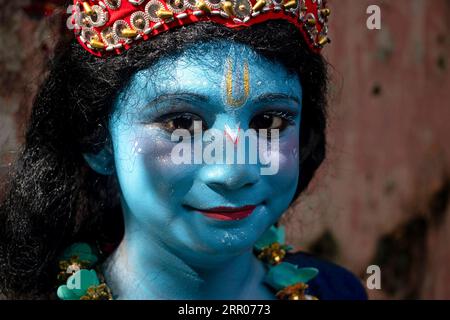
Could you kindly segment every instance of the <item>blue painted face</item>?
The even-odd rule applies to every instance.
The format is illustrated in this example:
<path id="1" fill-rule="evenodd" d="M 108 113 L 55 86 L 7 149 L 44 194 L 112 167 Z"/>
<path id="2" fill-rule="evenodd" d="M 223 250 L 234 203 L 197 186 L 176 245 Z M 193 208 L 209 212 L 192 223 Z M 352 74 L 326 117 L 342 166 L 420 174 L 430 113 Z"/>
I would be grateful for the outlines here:
<path id="1" fill-rule="evenodd" d="M 292 201 L 297 185 L 299 173 L 299 161 L 298 156 L 301 103 L 301 85 L 297 75 L 290 73 L 280 64 L 269 61 L 245 45 L 221 41 L 194 45 L 177 55 L 165 57 L 150 68 L 139 72 L 133 76 L 130 83 L 118 96 L 110 122 L 115 170 L 120 185 L 127 237 L 134 237 L 133 243 L 144 248 L 159 245 L 191 265 L 204 267 L 217 265 L 229 258 L 249 250 L 266 229 L 279 219 Z M 279 162 L 277 174 L 261 175 L 261 164 L 175 164 L 171 156 L 173 148 L 178 142 L 171 141 L 171 133 L 176 129 L 186 129 L 192 132 L 194 121 L 202 120 L 203 130 L 215 129 L 223 133 L 226 128 L 245 130 L 250 129 L 279 129 L 279 149 L 274 156 Z M 225 207 L 232 208 L 244 207 L 240 213 L 233 213 L 235 219 L 225 220 L 204 213 L 212 208 Z M 196 134 L 187 143 L 199 142 Z"/>

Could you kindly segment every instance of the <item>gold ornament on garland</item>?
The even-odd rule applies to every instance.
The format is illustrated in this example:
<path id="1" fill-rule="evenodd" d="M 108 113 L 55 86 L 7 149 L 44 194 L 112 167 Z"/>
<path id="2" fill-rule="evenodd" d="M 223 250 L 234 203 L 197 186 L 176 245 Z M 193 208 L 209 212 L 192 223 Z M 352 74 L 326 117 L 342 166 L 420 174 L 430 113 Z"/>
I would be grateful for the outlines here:
<path id="1" fill-rule="evenodd" d="M 308 289 L 308 285 L 304 283 L 299 283 L 292 285 L 285 288 L 279 291 L 278 291 L 276 295 L 278 299 L 285 300 L 319 300 L 315 297 L 310 295 L 305 294 L 306 289 Z"/>
<path id="2" fill-rule="evenodd" d="M 105 283 L 101 283 L 100 285 L 96 286 L 92 286 L 88 288 L 86 294 L 79 299 L 81 300 L 112 300 L 112 296 L 111 292 L 109 288 Z"/>
<path id="3" fill-rule="evenodd" d="M 259 259 L 263 261 L 272 265 L 275 265 L 281 262 L 284 258 L 285 257 L 287 248 L 277 242 L 276 242 L 266 247 L 264 247 L 258 255 L 258 259 Z"/>

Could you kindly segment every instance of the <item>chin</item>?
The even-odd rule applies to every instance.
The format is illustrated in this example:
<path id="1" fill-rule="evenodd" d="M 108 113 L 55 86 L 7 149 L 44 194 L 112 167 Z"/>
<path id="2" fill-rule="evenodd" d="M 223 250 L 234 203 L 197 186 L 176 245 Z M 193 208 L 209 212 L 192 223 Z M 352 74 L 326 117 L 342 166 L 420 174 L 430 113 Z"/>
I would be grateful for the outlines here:
<path id="1" fill-rule="evenodd" d="M 200 269 L 206 270 L 219 268 L 228 263 L 240 255 L 244 251 L 245 251 L 249 248 L 235 247 L 228 247 L 221 251 L 217 250 L 218 251 L 202 252 L 203 253 L 196 252 L 185 262 L 189 265 L 195 269 Z"/>
<path id="2" fill-rule="evenodd" d="M 179 245 L 174 248 L 176 256 L 191 266 L 205 269 L 219 267 L 220 265 L 229 261 L 245 252 L 251 251 L 253 250 L 253 246 L 256 240 L 248 239 L 227 243 L 217 239 L 203 239 L 201 244 L 193 243 Z"/>

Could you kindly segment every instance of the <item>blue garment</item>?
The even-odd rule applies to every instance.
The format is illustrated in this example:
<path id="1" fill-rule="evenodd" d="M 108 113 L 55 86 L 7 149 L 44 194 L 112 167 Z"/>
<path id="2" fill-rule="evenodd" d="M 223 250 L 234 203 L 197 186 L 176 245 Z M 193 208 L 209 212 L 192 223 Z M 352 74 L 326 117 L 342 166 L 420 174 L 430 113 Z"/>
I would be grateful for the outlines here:
<path id="1" fill-rule="evenodd" d="M 309 288 L 307 289 L 307 293 L 317 297 L 320 300 L 367 300 L 367 294 L 360 280 L 349 271 L 335 264 L 316 257 L 310 254 L 300 252 L 292 254 L 288 254 L 284 260 L 285 261 L 297 265 L 299 268 L 308 267 L 318 268 L 319 273 L 315 278 L 308 282 Z"/>

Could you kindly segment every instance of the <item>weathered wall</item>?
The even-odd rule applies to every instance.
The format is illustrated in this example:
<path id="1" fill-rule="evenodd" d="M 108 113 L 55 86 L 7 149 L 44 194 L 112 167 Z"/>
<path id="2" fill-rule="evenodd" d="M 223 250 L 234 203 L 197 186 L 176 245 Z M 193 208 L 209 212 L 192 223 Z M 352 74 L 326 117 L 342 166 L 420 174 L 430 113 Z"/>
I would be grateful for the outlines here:
<path id="1" fill-rule="evenodd" d="M 44 1 L 18 0 L 11 1 L 5 0 L 0 0 L 0 127 L 0 173 L 7 171 L 6 167 L 14 157 L 17 147 L 21 143 L 23 136 L 23 128 L 26 122 L 30 107 L 37 88 L 43 79 L 46 64 L 61 31 L 61 15 L 57 15 L 43 19 L 43 15 L 55 6 L 49 1 L 44 5 Z"/>
<path id="2" fill-rule="evenodd" d="M 313 187 L 297 206 L 289 218 L 290 239 L 304 247 L 320 251 L 364 277 L 367 266 L 371 264 L 381 265 L 383 292 L 370 292 L 371 298 L 386 297 L 450 298 L 450 248 L 450 210 L 447 205 L 450 185 L 450 125 L 449 91 L 450 1 L 431 0 L 367 1 L 341 0 L 330 2 L 333 12 L 331 29 L 333 41 L 325 53 L 333 67 L 333 91 L 331 100 L 329 138 L 329 157 Z M 382 10 L 382 31 L 371 31 L 366 28 L 366 8 L 371 4 L 379 4 Z"/>
<path id="3" fill-rule="evenodd" d="M 316 252 L 334 260 L 349 268 L 364 279 L 367 265 L 378 264 L 382 272 L 382 291 L 369 291 L 371 298 L 450 298 L 450 248 L 450 223 L 448 201 L 450 182 L 450 127 L 447 123 L 450 119 L 449 98 L 450 0 L 403 0 L 391 1 L 340 0 L 330 1 L 333 13 L 331 31 L 333 42 L 325 51 L 332 68 L 332 88 L 330 104 L 329 157 L 310 189 L 287 216 L 289 240 L 300 248 Z M 4 172 L 21 140 L 22 127 L 28 113 L 30 104 L 58 31 L 54 18 L 48 20 L 38 19 L 36 7 L 29 7 L 30 0 L 0 1 L 0 117 L 0 170 Z M 382 31 L 371 31 L 366 28 L 366 9 L 372 3 L 382 7 Z"/>

